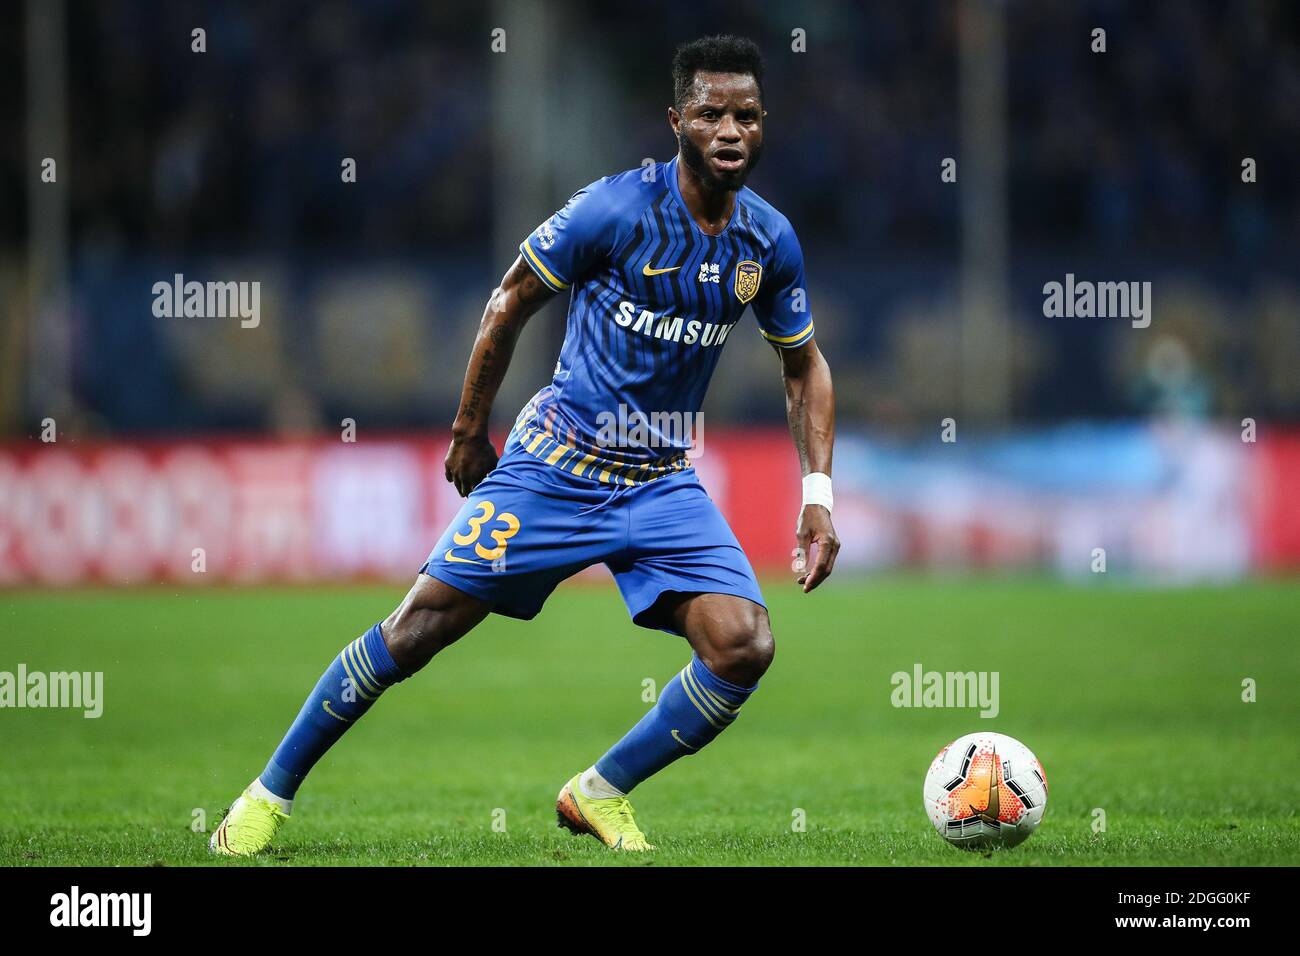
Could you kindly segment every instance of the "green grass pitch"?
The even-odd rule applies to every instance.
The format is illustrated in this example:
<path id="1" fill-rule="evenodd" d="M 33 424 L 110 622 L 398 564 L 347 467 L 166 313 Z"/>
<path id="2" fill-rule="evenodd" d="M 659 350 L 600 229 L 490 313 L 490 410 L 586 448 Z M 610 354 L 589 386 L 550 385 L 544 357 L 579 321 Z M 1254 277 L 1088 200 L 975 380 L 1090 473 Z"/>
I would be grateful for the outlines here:
<path id="1" fill-rule="evenodd" d="M 663 685 L 687 659 L 684 641 L 632 626 L 612 585 L 581 583 L 561 588 L 538 619 L 527 623 L 494 617 L 384 699 L 317 767 L 273 853 L 249 862 L 213 859 L 194 820 L 214 828 L 227 804 L 259 770 L 330 657 L 398 602 L 403 588 L 11 592 L 0 595 L 0 669 L 104 671 L 106 709 L 98 720 L 67 710 L 0 710 L 0 865 L 499 865 L 1203 865 L 1299 864 L 1300 588 L 1284 582 L 1190 589 L 1073 588 L 1036 580 L 841 577 L 807 597 L 783 580 L 766 584 L 778 649 L 774 666 L 734 727 L 704 752 L 674 765 L 633 794 L 640 822 L 660 850 L 645 857 L 615 854 L 554 827 L 553 797 L 567 778 L 592 762 L 645 711 L 643 679 Z M 1044 824 L 1025 845 L 990 855 L 954 850 L 938 839 L 921 809 L 924 770 L 943 743 L 982 728 L 1021 738 L 1043 761 L 1052 788 Z M 989 721 L 973 710 L 893 708 L 889 676 L 918 662 L 931 671 L 999 671 L 1001 713 Z M 1257 681 L 1257 702 L 1242 702 L 1242 679 Z M 1094 832 L 1095 809 L 1105 811 L 1105 832 Z M 791 827 L 799 810 L 807 821 L 804 833 Z"/>

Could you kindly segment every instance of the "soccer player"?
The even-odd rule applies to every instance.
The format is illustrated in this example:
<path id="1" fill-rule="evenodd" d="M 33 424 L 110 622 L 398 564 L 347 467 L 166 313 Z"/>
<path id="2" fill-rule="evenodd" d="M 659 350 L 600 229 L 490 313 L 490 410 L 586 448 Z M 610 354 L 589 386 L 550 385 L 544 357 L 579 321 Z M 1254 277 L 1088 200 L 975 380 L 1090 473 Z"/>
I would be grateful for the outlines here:
<path id="1" fill-rule="evenodd" d="M 773 659 L 774 643 L 763 599 L 750 564 L 686 458 L 692 437 L 672 424 L 695 420 L 724 342 L 751 305 L 761 334 L 779 353 L 790 427 L 805 480 L 793 567 L 805 594 L 831 574 L 839 544 L 830 517 L 834 417 L 831 375 L 815 342 L 800 247 L 787 219 L 743 184 L 760 157 L 764 121 L 761 56 L 751 40 L 717 35 L 681 45 L 673 60 L 674 102 L 667 117 L 679 144 L 675 159 L 606 177 L 582 189 L 521 243 L 519 256 L 488 300 L 471 355 L 444 470 L 466 503 L 434 548 L 400 607 L 346 647 L 328 667 L 260 776 L 238 798 L 210 840 L 213 851 L 244 856 L 265 848 L 289 815 L 295 794 L 310 769 L 388 687 L 411 676 L 492 612 L 531 620 L 560 581 L 599 561 L 611 569 L 634 623 L 685 637 L 694 654 L 637 724 L 590 767 L 565 782 L 556 802 L 560 825 L 627 852 L 653 849 L 636 823 L 626 794 L 680 757 L 698 753 L 734 721 Z M 555 295 L 569 293 L 567 329 L 552 381 L 523 407 L 499 457 L 488 437 L 490 410 L 524 323 Z M 634 427 L 610 430 L 612 420 Z"/>

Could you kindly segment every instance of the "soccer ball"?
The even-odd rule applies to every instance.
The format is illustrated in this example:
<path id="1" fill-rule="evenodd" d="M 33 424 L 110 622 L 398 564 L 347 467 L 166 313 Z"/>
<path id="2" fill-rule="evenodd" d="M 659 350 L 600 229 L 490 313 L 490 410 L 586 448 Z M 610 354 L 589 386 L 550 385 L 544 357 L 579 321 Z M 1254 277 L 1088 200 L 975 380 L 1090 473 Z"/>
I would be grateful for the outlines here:
<path id="1" fill-rule="evenodd" d="M 1048 786 L 1045 772 L 1035 755 L 1020 742 L 1004 734 L 985 732 L 965 735 L 943 748 L 930 765 L 923 788 L 923 800 L 927 814 L 939 835 L 953 846 L 971 849 L 1014 846 L 1024 841 L 1039 826 L 1046 807 Z"/>

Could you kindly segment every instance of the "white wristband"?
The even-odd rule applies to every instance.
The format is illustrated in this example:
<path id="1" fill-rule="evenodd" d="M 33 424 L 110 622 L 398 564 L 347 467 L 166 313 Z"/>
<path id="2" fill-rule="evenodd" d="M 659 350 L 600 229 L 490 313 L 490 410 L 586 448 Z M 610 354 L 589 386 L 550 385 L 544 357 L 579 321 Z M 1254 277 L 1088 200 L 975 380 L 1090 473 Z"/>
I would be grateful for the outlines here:
<path id="1" fill-rule="evenodd" d="M 820 505 L 826 508 L 829 513 L 832 509 L 833 501 L 831 477 L 818 471 L 804 476 L 802 481 L 803 495 L 802 505 Z"/>

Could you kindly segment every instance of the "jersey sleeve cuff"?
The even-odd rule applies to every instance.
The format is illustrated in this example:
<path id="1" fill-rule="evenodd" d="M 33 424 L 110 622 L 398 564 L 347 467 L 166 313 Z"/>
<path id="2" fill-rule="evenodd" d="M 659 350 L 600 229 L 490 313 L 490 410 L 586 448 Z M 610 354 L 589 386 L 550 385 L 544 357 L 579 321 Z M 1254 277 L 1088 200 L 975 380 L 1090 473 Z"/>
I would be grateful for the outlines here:
<path id="1" fill-rule="evenodd" d="M 771 334 L 760 328 L 761 335 L 770 343 L 781 348 L 792 348 L 801 346 L 813 338 L 814 334 L 814 322 L 810 320 L 806 327 L 793 335 L 779 336 Z"/>
<path id="2" fill-rule="evenodd" d="M 570 284 L 561 280 L 552 272 L 531 247 L 530 240 L 526 238 L 521 244 L 519 248 L 524 261 L 529 265 L 541 281 L 553 291 L 562 292 L 568 289 Z"/>

